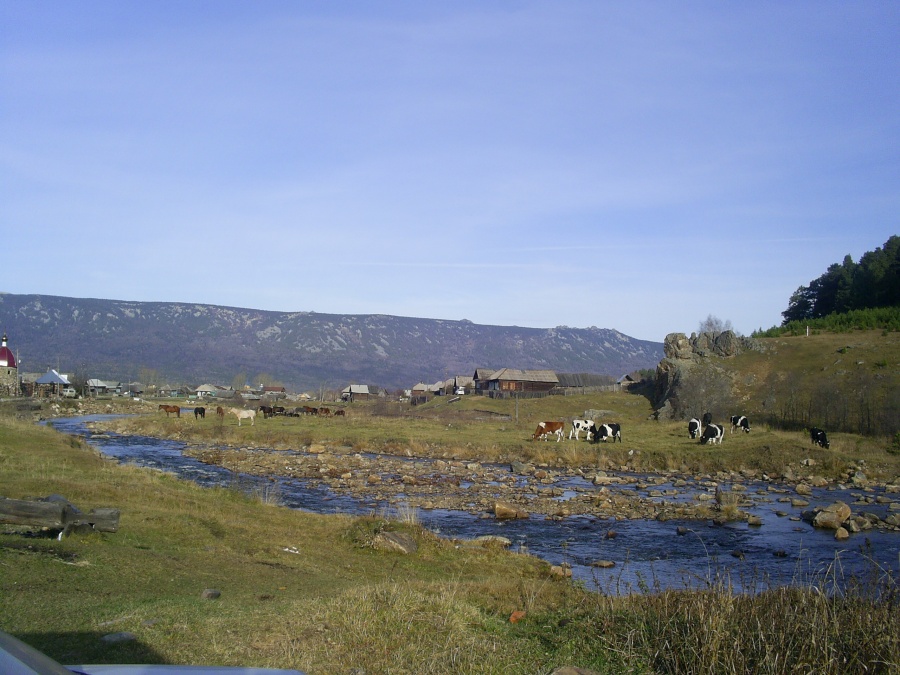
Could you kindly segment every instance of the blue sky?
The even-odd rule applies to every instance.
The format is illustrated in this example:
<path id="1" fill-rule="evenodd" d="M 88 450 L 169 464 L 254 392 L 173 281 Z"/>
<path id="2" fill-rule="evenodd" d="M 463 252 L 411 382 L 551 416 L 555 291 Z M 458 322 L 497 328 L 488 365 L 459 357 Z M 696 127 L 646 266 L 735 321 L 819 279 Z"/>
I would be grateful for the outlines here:
<path id="1" fill-rule="evenodd" d="M 6 248 L 0 291 L 127 300 L 195 302 L 271 310 L 467 319 L 481 324 L 613 328 L 639 339 L 662 341 L 668 332 L 692 332 L 710 313 L 745 333 L 779 324 L 791 294 L 849 254 L 856 260 L 900 231 L 900 2 L 615 2 L 587 1 L 427 2 L 203 1 L 15 2 L 0 1 L 0 223 Z"/>

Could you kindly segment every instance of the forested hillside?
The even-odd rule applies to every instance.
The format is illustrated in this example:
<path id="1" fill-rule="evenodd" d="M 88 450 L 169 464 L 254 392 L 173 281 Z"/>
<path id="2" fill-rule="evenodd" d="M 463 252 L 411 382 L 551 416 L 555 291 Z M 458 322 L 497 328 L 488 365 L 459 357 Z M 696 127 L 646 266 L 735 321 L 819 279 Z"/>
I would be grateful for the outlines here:
<path id="1" fill-rule="evenodd" d="M 826 272 L 806 286 L 800 286 L 791 297 L 787 308 L 782 314 L 785 323 L 822 318 L 835 313 L 847 313 L 851 311 L 900 306 L 900 236 L 892 236 L 883 246 L 863 255 L 857 264 L 848 254 L 842 262 L 830 265 Z"/>

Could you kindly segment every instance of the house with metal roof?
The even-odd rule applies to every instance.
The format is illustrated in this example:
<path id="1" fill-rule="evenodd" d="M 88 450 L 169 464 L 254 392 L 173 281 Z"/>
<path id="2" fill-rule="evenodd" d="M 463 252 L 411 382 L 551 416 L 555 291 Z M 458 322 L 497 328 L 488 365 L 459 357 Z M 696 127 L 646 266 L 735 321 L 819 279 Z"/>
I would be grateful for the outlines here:
<path id="1" fill-rule="evenodd" d="M 482 390 L 493 396 L 517 393 L 532 394 L 547 393 L 557 385 L 559 381 L 555 372 L 550 370 L 528 370 L 508 368 L 503 368 L 491 374 L 486 381 L 486 385 Z"/>
<path id="2" fill-rule="evenodd" d="M 341 400 L 351 402 L 355 400 L 368 400 L 370 393 L 368 385 L 354 384 L 350 384 L 341 391 Z"/>

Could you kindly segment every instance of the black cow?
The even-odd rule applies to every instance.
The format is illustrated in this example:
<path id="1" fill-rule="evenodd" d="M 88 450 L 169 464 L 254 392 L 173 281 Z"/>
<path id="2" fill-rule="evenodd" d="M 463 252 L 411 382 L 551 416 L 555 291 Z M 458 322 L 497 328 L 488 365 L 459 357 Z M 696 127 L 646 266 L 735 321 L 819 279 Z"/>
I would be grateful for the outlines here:
<path id="1" fill-rule="evenodd" d="M 701 429 L 701 425 L 700 420 L 693 418 L 688 422 L 688 432 L 691 439 L 697 439 L 700 435 Z"/>
<path id="2" fill-rule="evenodd" d="M 749 421 L 747 417 L 742 415 L 736 415 L 730 417 L 731 427 L 731 433 L 734 433 L 735 429 L 740 428 L 745 432 L 748 433 L 750 432 L 750 425 Z"/>
<path id="3" fill-rule="evenodd" d="M 724 436 L 724 426 L 713 424 L 708 424 L 705 428 L 699 442 L 704 445 L 708 443 L 715 444 L 721 444 Z"/>
<path id="4" fill-rule="evenodd" d="M 206 411 L 204 407 L 195 407 L 194 409 L 195 419 L 198 418 L 204 418 L 205 420 L 205 413 Z"/>
<path id="5" fill-rule="evenodd" d="M 705 412 L 702 418 L 702 426 L 705 427 L 711 424 L 712 418 L 712 416 L 710 412 Z"/>
<path id="6" fill-rule="evenodd" d="M 810 430 L 810 437 L 812 443 L 826 449 L 830 448 L 830 444 L 827 438 L 826 432 L 813 426 Z"/>
<path id="7" fill-rule="evenodd" d="M 607 438 L 612 438 L 614 443 L 617 439 L 621 443 L 621 428 L 619 423 L 607 423 L 606 424 L 594 425 L 588 430 L 589 438 L 594 442 L 602 441 L 606 443 Z"/>

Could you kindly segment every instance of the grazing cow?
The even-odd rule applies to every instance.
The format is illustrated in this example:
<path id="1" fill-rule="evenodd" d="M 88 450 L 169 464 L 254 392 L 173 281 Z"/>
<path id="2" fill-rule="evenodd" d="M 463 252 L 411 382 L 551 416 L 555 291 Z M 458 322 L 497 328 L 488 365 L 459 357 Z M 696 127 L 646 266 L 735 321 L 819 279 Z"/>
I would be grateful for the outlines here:
<path id="1" fill-rule="evenodd" d="M 700 420 L 693 418 L 688 422 L 688 432 L 691 439 L 697 439 L 700 435 L 701 429 L 701 425 Z"/>
<path id="2" fill-rule="evenodd" d="M 170 413 L 175 413 L 180 419 L 180 406 L 160 404 L 158 409 L 166 412 L 168 418 Z"/>
<path id="3" fill-rule="evenodd" d="M 713 444 L 721 444 L 724 436 L 724 426 L 713 424 L 708 424 L 705 428 L 700 439 L 700 443 L 704 445 L 708 443 Z"/>
<path id="4" fill-rule="evenodd" d="M 221 418 L 224 418 L 225 412 L 222 406 L 217 406 L 216 411 L 216 415 Z"/>
<path id="5" fill-rule="evenodd" d="M 814 427 L 810 429 L 810 437 L 812 443 L 826 449 L 830 448 L 830 444 L 827 437 L 826 432 L 818 428 Z"/>
<path id="6" fill-rule="evenodd" d="M 195 419 L 200 418 L 206 419 L 205 418 L 206 409 L 203 407 L 195 407 L 194 410 Z"/>
<path id="7" fill-rule="evenodd" d="M 257 412 L 255 409 L 243 409 L 231 408 L 229 412 L 237 417 L 239 427 L 241 424 L 242 419 L 250 419 L 251 423 L 251 427 L 255 425 L 255 419 Z"/>
<path id="8" fill-rule="evenodd" d="M 545 421 L 539 423 L 532 437 L 533 440 L 540 438 L 547 440 L 548 436 L 554 434 L 557 436 L 557 442 L 562 440 L 564 433 L 564 422 Z"/>
<path id="9" fill-rule="evenodd" d="M 590 431 L 594 424 L 592 420 L 580 419 L 576 419 L 572 421 L 572 428 L 568 437 L 570 441 L 574 434 L 575 440 L 580 440 L 579 435 L 581 431 L 585 431 L 588 439 L 591 440 L 591 433 Z"/>
<path id="10" fill-rule="evenodd" d="M 263 419 L 267 419 L 274 415 L 273 408 L 269 406 L 265 405 L 260 405 L 257 410 L 263 415 Z"/>
<path id="11" fill-rule="evenodd" d="M 606 423 L 594 427 L 589 433 L 592 437 L 593 442 L 597 442 L 601 441 L 606 442 L 607 438 L 612 438 L 614 443 L 617 439 L 621 443 L 621 428 L 619 423 Z"/>
<path id="12" fill-rule="evenodd" d="M 736 415 L 730 417 L 731 427 L 731 433 L 733 433 L 737 428 L 741 428 L 745 433 L 750 433 L 750 425 L 749 421 L 747 417 L 742 415 Z"/>

